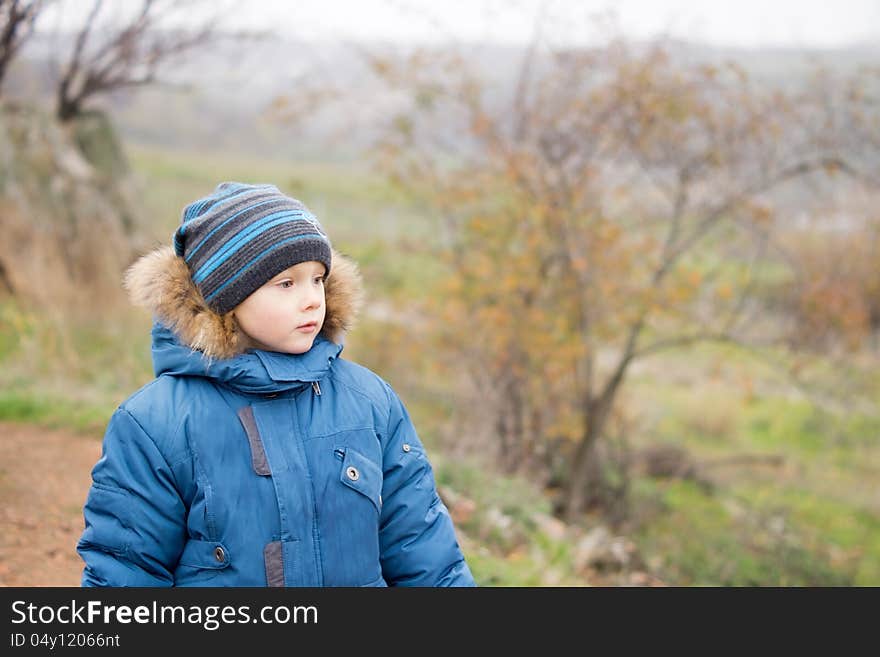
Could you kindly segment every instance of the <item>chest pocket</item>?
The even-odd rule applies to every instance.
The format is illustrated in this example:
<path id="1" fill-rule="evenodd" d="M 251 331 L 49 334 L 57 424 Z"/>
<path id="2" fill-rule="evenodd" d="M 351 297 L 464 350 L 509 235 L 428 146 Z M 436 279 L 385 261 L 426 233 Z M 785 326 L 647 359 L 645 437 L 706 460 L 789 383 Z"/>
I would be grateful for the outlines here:
<path id="1" fill-rule="evenodd" d="M 341 483 L 364 496 L 372 502 L 377 512 L 381 512 L 382 503 L 381 494 L 383 479 L 382 470 L 367 457 L 349 446 L 335 447 L 335 453 L 341 460 L 341 468 L 339 476 Z"/>

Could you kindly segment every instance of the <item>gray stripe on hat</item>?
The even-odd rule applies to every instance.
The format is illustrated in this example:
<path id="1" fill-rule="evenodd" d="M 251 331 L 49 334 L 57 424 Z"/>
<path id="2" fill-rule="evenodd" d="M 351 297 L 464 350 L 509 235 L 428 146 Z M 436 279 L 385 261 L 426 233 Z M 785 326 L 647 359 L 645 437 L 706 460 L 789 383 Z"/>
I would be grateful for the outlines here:
<path id="1" fill-rule="evenodd" d="M 320 251 L 329 257 L 330 249 L 329 241 L 322 237 L 315 236 L 310 223 L 301 221 L 291 221 L 270 228 L 250 242 L 244 244 L 206 278 L 198 283 L 203 295 L 207 298 L 223 284 L 241 272 L 246 267 L 250 269 L 257 266 L 263 260 L 274 253 L 283 254 L 285 250 L 270 250 L 272 246 L 286 239 L 300 237 L 301 239 L 290 242 L 309 252 L 315 251 L 310 243 L 315 242 L 325 245 Z M 263 283 L 276 274 L 295 263 L 280 266 L 291 259 L 281 259 L 279 265 L 273 273 L 269 274 Z M 292 258 L 298 262 L 311 258 Z M 325 258 L 319 258 L 323 262 Z"/>
<path id="2" fill-rule="evenodd" d="M 221 183 L 199 209 L 199 215 L 206 214 L 219 205 L 223 205 L 231 199 L 236 199 L 243 196 L 252 196 L 261 192 L 272 193 L 281 193 L 275 185 L 267 184 L 252 185 L 241 183 L 234 183 L 228 186 Z"/>
<path id="3" fill-rule="evenodd" d="M 212 255 L 235 235 L 263 217 L 286 208 L 294 209 L 282 199 L 273 198 L 267 194 L 262 197 L 254 197 L 228 208 L 224 207 L 216 214 L 200 217 L 198 221 L 205 220 L 197 228 L 194 235 L 188 238 L 192 247 L 187 249 L 187 261 L 193 271 L 199 269 Z M 230 217 L 240 212 L 237 216 L 229 222 Z"/>
<path id="4" fill-rule="evenodd" d="M 266 235 L 281 234 L 276 231 L 294 231 L 289 233 L 284 233 L 286 237 L 294 235 L 316 234 L 326 237 L 323 232 L 315 229 L 314 224 L 299 216 L 289 209 L 278 210 L 287 216 L 272 218 L 269 223 L 274 223 L 269 227 L 263 228 L 260 232 L 242 235 L 248 231 L 245 229 L 227 234 L 224 238 L 227 243 L 236 241 L 236 245 L 231 250 L 225 250 L 225 244 L 218 247 L 212 255 L 221 254 L 221 258 L 226 258 L 220 266 L 224 266 L 229 260 L 227 256 L 231 253 L 249 251 L 249 258 L 243 260 L 242 265 L 263 250 L 262 246 L 254 247 L 265 243 Z M 193 272 L 204 271 L 204 267 L 211 267 L 210 263 L 207 258 L 196 267 L 191 267 Z M 267 213 L 265 217 L 261 216 L 253 218 L 254 222 L 266 220 L 271 213 Z"/>
<path id="5" fill-rule="evenodd" d="M 265 236 L 279 230 L 283 230 L 286 225 L 294 227 L 298 234 L 306 235 L 311 234 L 323 236 L 322 232 L 316 229 L 312 223 L 302 218 L 298 211 L 285 208 L 264 216 L 254 216 L 252 224 L 235 232 L 229 233 L 226 237 L 226 244 L 221 245 L 204 263 L 197 267 L 192 268 L 194 280 L 201 283 L 206 276 L 212 274 L 220 266 L 226 263 L 239 252 L 249 251 L 251 259 L 258 254 L 260 250 L 254 250 L 253 245 Z M 242 261 L 245 265 L 248 260 Z"/>
<path id="6" fill-rule="evenodd" d="M 272 198 L 279 198 L 278 193 L 268 189 L 262 189 L 257 192 L 248 192 L 235 199 L 227 205 L 221 205 L 203 213 L 183 223 L 182 227 L 187 238 L 187 254 L 196 247 L 203 237 L 237 211 L 249 205 Z"/>
<path id="7" fill-rule="evenodd" d="M 213 288 L 212 280 L 227 280 L 246 265 L 284 239 L 299 237 L 306 240 L 312 239 L 326 242 L 329 248 L 329 240 L 316 234 L 309 223 L 292 219 L 267 229 L 249 241 L 242 244 L 221 264 L 210 273 L 207 277 L 200 281 L 200 285 Z"/>

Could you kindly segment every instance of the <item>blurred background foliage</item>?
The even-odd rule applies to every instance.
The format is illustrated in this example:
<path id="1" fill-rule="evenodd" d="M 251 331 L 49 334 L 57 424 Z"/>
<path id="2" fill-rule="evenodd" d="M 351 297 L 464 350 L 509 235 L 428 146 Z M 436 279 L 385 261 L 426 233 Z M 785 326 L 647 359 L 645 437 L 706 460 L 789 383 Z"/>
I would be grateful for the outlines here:
<path id="1" fill-rule="evenodd" d="M 152 377 L 148 316 L 126 304 L 120 274 L 138 255 L 170 239 L 184 205 L 224 180 L 271 182 L 305 202 L 322 220 L 338 249 L 359 261 L 369 298 L 361 324 L 347 337 L 344 355 L 373 369 L 400 391 L 432 456 L 440 489 L 479 584 L 502 586 L 595 585 L 880 585 L 880 376 L 880 186 L 880 50 L 875 46 L 804 53 L 721 50 L 670 39 L 634 41 L 604 25 L 600 38 L 584 48 L 554 42 L 554 22 L 537 15 L 535 37 L 524 47 L 469 43 L 434 46 L 315 43 L 225 28 L 221 12 L 182 28 L 162 21 L 188 3 L 130 2 L 131 15 L 87 2 L 79 23 L 62 31 L 41 20 L 67 3 L 1 0 L 0 74 L 0 420 L 100 437 L 114 407 Z M 10 504 L 24 492 L 0 488 Z"/>

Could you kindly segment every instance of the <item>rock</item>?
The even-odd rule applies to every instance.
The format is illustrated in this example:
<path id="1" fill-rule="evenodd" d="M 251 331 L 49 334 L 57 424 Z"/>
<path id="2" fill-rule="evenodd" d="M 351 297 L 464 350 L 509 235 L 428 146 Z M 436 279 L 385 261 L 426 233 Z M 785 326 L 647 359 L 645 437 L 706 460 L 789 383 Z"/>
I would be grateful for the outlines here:
<path id="1" fill-rule="evenodd" d="M 477 508 L 476 504 L 473 500 L 462 495 L 446 487 L 438 487 L 438 493 L 448 509 L 455 524 L 466 524 L 471 520 Z"/>
<path id="2" fill-rule="evenodd" d="M 576 543 L 573 561 L 578 571 L 594 568 L 598 570 L 623 570 L 631 563 L 636 552 L 636 546 L 632 541 L 624 537 L 612 537 L 608 529 L 600 525 L 592 529 Z"/>
<path id="3" fill-rule="evenodd" d="M 568 528 L 566 524 L 555 517 L 544 514 L 536 514 L 533 519 L 539 530 L 545 534 L 549 538 L 555 541 L 562 541 L 566 540 L 568 533 Z"/>
<path id="4" fill-rule="evenodd" d="M 650 576 L 645 573 L 637 571 L 629 574 L 629 581 L 630 585 L 635 586 L 646 586 L 650 585 L 651 580 Z"/>
<path id="5" fill-rule="evenodd" d="M 547 536 L 555 541 L 564 541 L 568 535 L 568 525 L 557 518 L 542 513 L 535 515 L 535 522 L 540 530 L 546 534 Z"/>
<path id="6" fill-rule="evenodd" d="M 486 522 L 491 526 L 502 531 L 502 533 L 510 530 L 513 525 L 513 519 L 496 507 L 491 507 L 486 514 Z"/>
<path id="7" fill-rule="evenodd" d="M 62 174 L 66 174 L 67 177 L 78 182 L 90 182 L 94 177 L 94 169 L 80 152 L 74 148 L 66 145 L 63 147 L 59 148 L 56 154 L 56 163 Z"/>
<path id="8" fill-rule="evenodd" d="M 577 570 L 581 571 L 593 566 L 609 558 L 608 542 L 610 538 L 610 534 L 605 527 L 600 525 L 592 529 L 576 543 L 574 551 L 573 561 Z"/>
<path id="9" fill-rule="evenodd" d="M 627 578 L 627 585 L 631 586 L 652 587 L 661 587 L 666 585 L 662 580 L 648 573 L 640 571 L 630 572 Z"/>

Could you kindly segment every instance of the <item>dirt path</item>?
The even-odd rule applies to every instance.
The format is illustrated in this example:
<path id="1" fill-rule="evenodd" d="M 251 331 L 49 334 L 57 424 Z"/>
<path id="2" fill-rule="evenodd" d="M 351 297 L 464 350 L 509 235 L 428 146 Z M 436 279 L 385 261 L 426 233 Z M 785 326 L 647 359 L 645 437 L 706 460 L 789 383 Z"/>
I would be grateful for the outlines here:
<path id="1" fill-rule="evenodd" d="M 101 437 L 79 435 L 61 430 L 50 430 L 28 425 L 0 422 L 0 586 L 79 586 L 82 562 L 75 550 L 76 543 L 83 529 L 82 507 L 91 482 L 90 473 L 101 452 Z"/>

